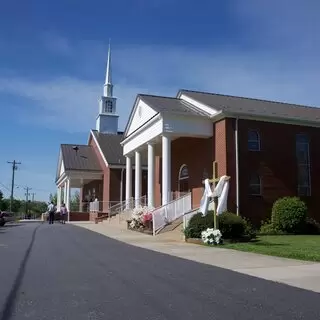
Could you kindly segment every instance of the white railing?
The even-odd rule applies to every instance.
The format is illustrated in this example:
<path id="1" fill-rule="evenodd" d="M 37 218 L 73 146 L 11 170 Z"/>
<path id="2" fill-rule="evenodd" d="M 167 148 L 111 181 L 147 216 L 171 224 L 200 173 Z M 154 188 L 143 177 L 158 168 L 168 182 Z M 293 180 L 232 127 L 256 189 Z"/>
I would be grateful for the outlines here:
<path id="1" fill-rule="evenodd" d="M 131 218 L 132 214 L 134 208 L 139 207 L 143 207 L 147 206 L 147 196 L 145 195 L 138 199 L 131 198 L 127 201 L 124 201 L 123 204 L 123 209 L 120 213 L 119 211 L 119 223 L 121 223 L 123 221 L 128 220 Z"/>
<path id="2" fill-rule="evenodd" d="M 186 229 L 188 226 L 190 219 L 199 212 L 200 208 L 200 206 L 198 206 L 194 209 L 190 210 L 190 211 L 185 213 L 183 217 L 183 229 Z M 209 211 L 210 209 L 212 210 L 213 205 L 213 201 L 212 199 L 209 203 Z"/>
<path id="3" fill-rule="evenodd" d="M 181 217 L 192 208 L 191 193 L 187 193 L 187 194 L 160 207 L 152 211 L 153 231 L 153 235 L 155 235 L 164 227 L 168 224 Z"/>
<path id="4" fill-rule="evenodd" d="M 103 212 L 108 213 L 111 207 L 118 204 L 120 202 L 118 201 L 106 201 L 108 202 L 100 201 L 93 201 L 89 203 L 89 211 L 92 212 Z"/>
<path id="5" fill-rule="evenodd" d="M 191 210 L 190 211 L 185 213 L 183 217 L 183 229 L 186 229 L 188 225 L 190 220 L 193 216 L 199 212 L 199 206 L 198 208 Z"/>

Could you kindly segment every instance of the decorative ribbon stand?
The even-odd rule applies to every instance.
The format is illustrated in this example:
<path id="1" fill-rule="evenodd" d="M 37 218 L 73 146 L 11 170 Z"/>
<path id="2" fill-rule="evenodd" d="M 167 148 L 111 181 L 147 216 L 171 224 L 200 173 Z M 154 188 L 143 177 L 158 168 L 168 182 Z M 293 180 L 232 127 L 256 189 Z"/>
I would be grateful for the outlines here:
<path id="1" fill-rule="evenodd" d="M 226 211 L 227 211 L 227 203 L 229 187 L 229 183 L 230 177 L 225 175 L 219 178 L 216 177 L 216 162 L 213 162 L 213 179 L 206 179 L 203 181 L 204 185 L 204 193 L 200 205 L 200 211 L 204 217 L 207 214 L 210 200 L 213 198 L 214 225 L 214 229 L 218 229 L 218 225 L 217 216 L 218 215 Z M 213 183 L 211 188 L 210 183 Z M 217 185 L 214 184 L 218 181 Z"/>

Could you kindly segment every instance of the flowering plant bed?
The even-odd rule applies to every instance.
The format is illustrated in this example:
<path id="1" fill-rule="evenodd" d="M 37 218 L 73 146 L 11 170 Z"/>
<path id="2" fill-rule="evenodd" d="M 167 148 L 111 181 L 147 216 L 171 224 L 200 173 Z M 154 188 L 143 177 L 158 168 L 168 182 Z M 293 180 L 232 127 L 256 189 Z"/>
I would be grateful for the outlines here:
<path id="1" fill-rule="evenodd" d="M 152 213 L 151 213 L 149 208 L 147 207 L 140 207 L 134 209 L 132 214 L 131 219 L 127 220 L 127 228 L 131 230 L 142 232 L 152 233 L 153 229 Z"/>
<path id="2" fill-rule="evenodd" d="M 207 228 L 206 230 L 201 232 L 201 236 L 203 243 L 210 245 L 218 245 L 223 243 L 222 239 L 222 235 L 220 231 L 220 230 L 212 228 Z"/>
<path id="3" fill-rule="evenodd" d="M 201 232 L 201 238 L 186 238 L 185 241 L 189 243 L 204 245 L 219 245 L 223 244 L 222 235 L 219 229 L 207 228 L 207 229 Z"/>

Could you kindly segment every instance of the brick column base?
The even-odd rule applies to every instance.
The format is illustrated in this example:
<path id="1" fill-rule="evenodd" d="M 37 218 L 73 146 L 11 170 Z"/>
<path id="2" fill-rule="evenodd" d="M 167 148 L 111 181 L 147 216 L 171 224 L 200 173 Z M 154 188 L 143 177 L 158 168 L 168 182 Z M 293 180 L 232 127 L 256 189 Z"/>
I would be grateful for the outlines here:
<path id="1" fill-rule="evenodd" d="M 96 218 L 100 215 L 96 212 L 90 212 L 89 215 L 89 221 L 93 221 L 94 223 L 95 219 Z"/>

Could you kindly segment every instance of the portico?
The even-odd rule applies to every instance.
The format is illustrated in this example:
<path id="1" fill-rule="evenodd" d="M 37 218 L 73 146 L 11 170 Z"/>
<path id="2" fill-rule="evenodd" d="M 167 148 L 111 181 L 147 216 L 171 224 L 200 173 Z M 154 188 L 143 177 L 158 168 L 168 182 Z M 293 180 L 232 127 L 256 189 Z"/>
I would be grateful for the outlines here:
<path id="1" fill-rule="evenodd" d="M 81 212 L 85 211 L 83 205 L 83 201 L 88 199 L 80 199 L 79 207 L 75 208 L 71 206 L 71 189 L 73 188 L 82 189 L 82 187 L 92 182 L 97 182 L 102 184 L 103 178 L 103 173 L 94 155 L 91 147 L 86 145 L 80 145 L 76 146 L 70 145 L 61 145 L 56 179 L 57 193 L 57 211 L 60 211 L 61 205 L 63 203 L 65 204 L 69 213 L 68 222 L 70 219 L 70 212 Z M 82 197 L 82 192 L 80 192 L 80 197 Z"/>
<path id="2" fill-rule="evenodd" d="M 123 149 L 123 153 L 126 158 L 126 201 L 132 197 L 132 178 L 131 174 L 132 160 L 134 157 L 136 166 L 135 175 L 135 192 L 134 196 L 136 206 L 138 206 L 141 195 L 141 158 L 142 154 L 147 154 L 148 176 L 147 192 L 148 206 L 153 208 L 157 205 L 167 205 L 172 199 L 172 176 L 171 172 L 172 158 L 172 142 L 180 137 L 205 138 L 212 137 L 212 123 L 206 113 L 192 108 L 184 101 L 180 99 L 145 95 L 138 95 L 134 105 L 127 125 L 122 143 Z M 156 192 L 160 198 L 160 204 L 156 200 Z M 158 175 L 159 184 L 157 186 L 156 175 Z"/>
<path id="3" fill-rule="evenodd" d="M 63 202 L 69 211 L 73 210 L 83 212 L 82 200 L 80 203 L 78 208 L 71 208 L 70 203 L 71 196 L 70 198 L 72 188 L 81 189 L 85 185 L 91 182 L 96 181 L 102 181 L 103 177 L 102 173 L 98 173 L 82 171 L 77 172 L 71 171 L 67 171 L 69 172 L 64 172 L 64 174 L 60 176 L 59 180 L 57 182 L 57 210 L 59 211 Z"/>

